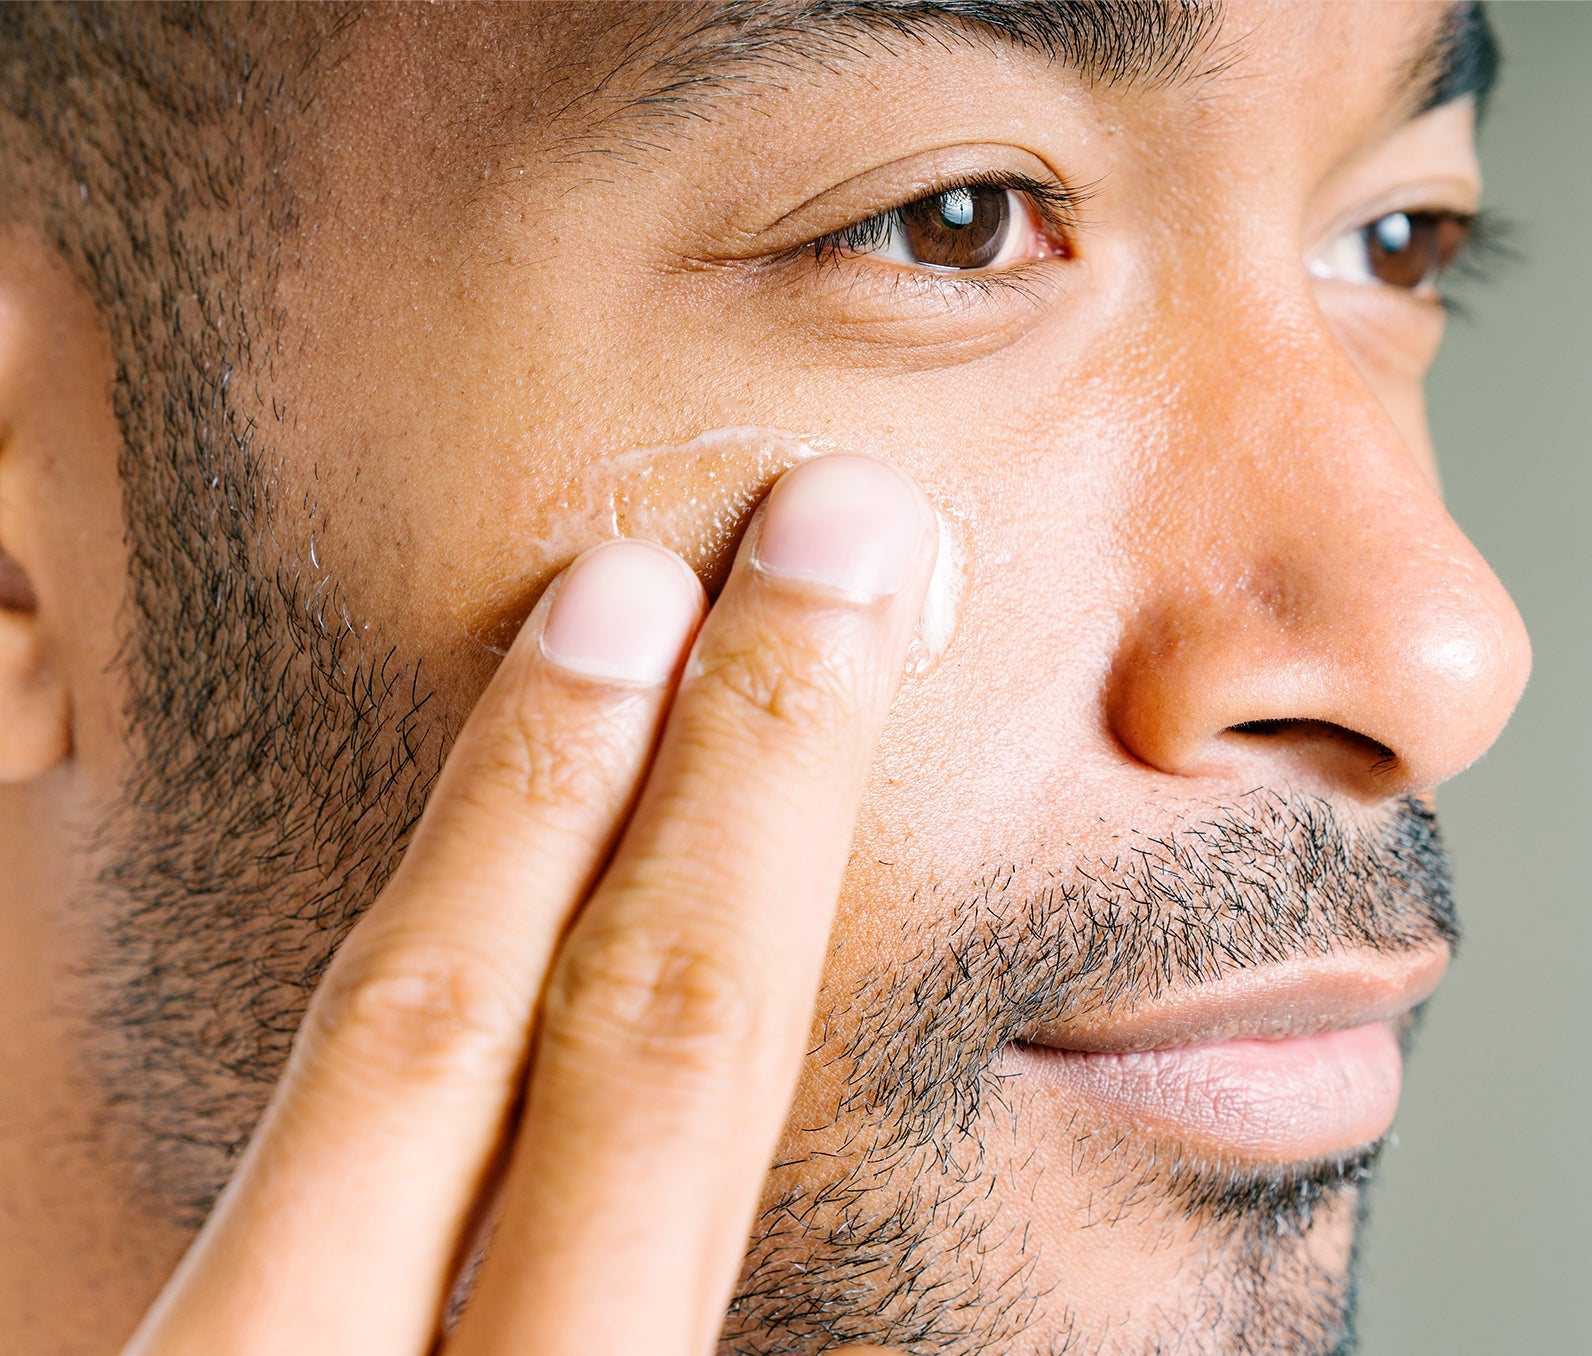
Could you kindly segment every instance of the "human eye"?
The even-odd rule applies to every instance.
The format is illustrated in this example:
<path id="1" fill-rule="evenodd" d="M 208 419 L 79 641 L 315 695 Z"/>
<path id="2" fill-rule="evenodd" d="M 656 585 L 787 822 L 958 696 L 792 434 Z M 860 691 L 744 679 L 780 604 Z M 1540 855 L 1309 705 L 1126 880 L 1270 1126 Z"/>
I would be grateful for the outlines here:
<path id="1" fill-rule="evenodd" d="M 989 277 L 1043 260 L 1070 257 L 1069 240 L 1075 217 L 1073 196 L 1059 188 L 1022 177 L 1002 177 L 953 183 L 818 238 L 809 248 L 820 262 L 864 260 L 926 275 Z"/>
<path id="2" fill-rule="evenodd" d="M 1367 285 L 1380 285 L 1399 289 L 1423 298 L 1438 299 L 1440 282 L 1465 253 L 1474 249 L 1484 224 L 1478 214 L 1445 210 L 1391 211 L 1364 225 L 1341 232 L 1308 261 L 1311 273 L 1318 277 Z"/>

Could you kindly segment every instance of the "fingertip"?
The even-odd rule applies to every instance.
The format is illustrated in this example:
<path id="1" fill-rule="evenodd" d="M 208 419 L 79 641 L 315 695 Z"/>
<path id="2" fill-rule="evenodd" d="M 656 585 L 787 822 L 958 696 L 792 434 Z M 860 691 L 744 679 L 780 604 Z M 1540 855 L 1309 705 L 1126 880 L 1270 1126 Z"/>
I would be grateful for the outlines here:
<path id="1" fill-rule="evenodd" d="M 621 539 L 601 544 L 580 556 L 554 584 L 551 600 L 540 620 L 539 649 L 541 656 L 557 667 L 588 677 L 651 686 L 662 686 L 673 677 L 702 617 L 706 602 L 701 583 L 682 558 L 659 544 L 633 539 Z"/>
<path id="2" fill-rule="evenodd" d="M 859 454 L 837 453 L 808 460 L 787 472 L 774 487 L 758 529 L 752 561 L 767 578 L 832 590 L 846 597 L 868 600 L 899 592 L 938 542 L 938 524 L 934 510 L 919 487 L 894 463 Z"/>

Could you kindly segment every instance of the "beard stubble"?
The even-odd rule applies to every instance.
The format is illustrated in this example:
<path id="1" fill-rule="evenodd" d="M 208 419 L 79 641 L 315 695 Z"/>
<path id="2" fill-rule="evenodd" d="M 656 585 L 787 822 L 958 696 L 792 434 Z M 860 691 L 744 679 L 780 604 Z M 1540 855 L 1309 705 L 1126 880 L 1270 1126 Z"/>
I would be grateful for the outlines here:
<path id="1" fill-rule="evenodd" d="M 914 1352 L 1285 1352 L 1325 1356 L 1352 1343 L 1353 1271 L 1341 1257 L 1321 1258 L 1322 1231 L 1350 1229 L 1378 1146 L 1326 1162 L 1271 1168 L 1214 1160 L 1082 1113 L 1035 1136 L 1025 1096 L 1000 1069 L 1000 1053 L 1039 1025 L 1063 1025 L 1254 967 L 1357 948 L 1396 953 L 1452 944 L 1457 934 L 1446 862 L 1432 815 L 1414 798 L 1356 817 L 1321 798 L 1259 790 L 1230 804 L 1187 806 L 1176 823 L 1125 835 L 1111 860 L 997 866 L 923 890 L 906 910 L 901 946 L 849 993 L 827 992 L 812 1062 L 838 1088 L 831 1119 L 789 1132 L 770 1179 L 720 1349 L 743 1356 L 816 1351 L 849 1340 L 891 1344 Z M 335 586 L 304 558 L 262 569 L 256 535 L 237 531 L 226 563 L 238 616 L 208 648 L 179 655 L 180 636 L 150 637 L 130 657 L 138 766 L 94 845 L 102 861 L 93 908 L 105 924 L 92 969 L 106 1107 L 146 1193 L 192 1228 L 208 1212 L 270 1095 L 309 997 L 337 946 L 392 873 L 427 797 L 451 734 L 430 722 L 423 665 L 390 649 L 367 654 Z M 1091 1211 L 1110 1228 L 1192 1229 L 1198 1281 L 1130 1336 L 1111 1337 L 1067 1291 L 1065 1260 L 1044 1256 L 1020 1212 L 1037 1170 L 1091 1181 Z M 262 517 L 283 497 L 260 472 L 246 502 Z M 206 692 L 202 737 L 169 719 Z M 255 584 L 237 588 L 240 564 Z"/>

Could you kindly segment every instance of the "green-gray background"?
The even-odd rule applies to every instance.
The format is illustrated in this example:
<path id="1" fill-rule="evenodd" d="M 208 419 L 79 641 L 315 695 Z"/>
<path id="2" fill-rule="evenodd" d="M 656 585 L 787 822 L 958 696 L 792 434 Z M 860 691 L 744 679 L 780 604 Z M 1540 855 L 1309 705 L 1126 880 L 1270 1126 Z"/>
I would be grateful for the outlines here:
<path id="1" fill-rule="evenodd" d="M 1533 638 L 1536 668 L 1510 728 L 1487 758 L 1439 794 L 1456 868 L 1468 940 L 1431 1013 L 1408 1074 L 1397 1139 L 1375 1192 L 1365 1258 L 1363 1330 L 1365 1356 L 1540 1356 L 1591 1353 L 1592 1198 L 1588 972 L 1592 957 L 1592 897 L 1583 868 L 1592 816 L 1588 769 L 1592 762 L 1592 526 L 1592 7 L 1590 3 L 1506 3 L 1490 6 L 1505 49 L 1505 75 L 1481 138 L 1488 201 L 1521 223 L 1521 259 L 1490 286 L 1461 293 L 1475 316 L 1455 321 L 1429 387 L 1436 438 L 1452 510 L 1513 593 Z"/>

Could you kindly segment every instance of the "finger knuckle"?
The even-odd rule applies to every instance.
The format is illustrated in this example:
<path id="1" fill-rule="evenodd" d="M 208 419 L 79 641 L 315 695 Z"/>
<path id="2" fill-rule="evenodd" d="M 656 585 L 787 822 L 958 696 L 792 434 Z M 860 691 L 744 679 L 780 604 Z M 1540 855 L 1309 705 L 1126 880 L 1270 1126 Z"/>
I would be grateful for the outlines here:
<path id="1" fill-rule="evenodd" d="M 516 1058 L 525 1036 L 526 1017 L 512 981 L 488 960 L 439 944 L 408 943 L 385 952 L 338 957 L 311 1006 L 307 1024 L 310 1041 L 322 1058 L 334 1058 L 373 1077 L 410 1082 L 468 1081 L 483 1076 L 496 1076 L 505 1059 Z"/>
<path id="2" fill-rule="evenodd" d="M 856 703 L 858 679 L 856 660 L 842 647 L 803 639 L 762 637 L 758 641 L 715 652 L 702 666 L 699 679 L 725 701 L 721 702 L 741 716 L 780 727 L 827 730 L 847 720 Z"/>
<path id="3" fill-rule="evenodd" d="M 738 1053 L 756 1039 L 759 1022 L 758 966 L 749 961 L 746 947 L 723 937 L 710 939 L 668 927 L 612 928 L 569 942 L 549 986 L 544 1009 L 544 1037 L 612 1061 L 634 1062 L 638 1067 L 719 1076 L 739 1066 Z"/>
<path id="4" fill-rule="evenodd" d="M 540 710 L 507 713 L 482 742 L 461 792 L 468 799 L 473 795 L 494 796 L 506 790 L 514 801 L 564 806 L 597 802 L 604 798 L 625 755 L 619 732 L 621 725 L 610 709 L 600 717 L 584 718 L 578 713 L 568 712 L 550 722 Z"/>

